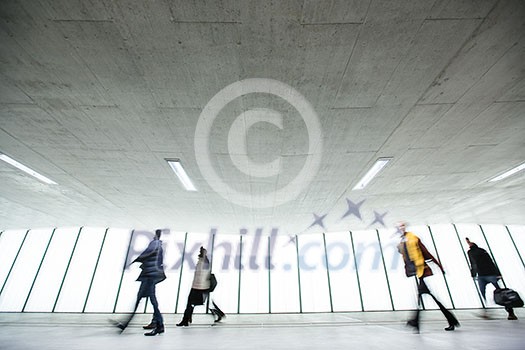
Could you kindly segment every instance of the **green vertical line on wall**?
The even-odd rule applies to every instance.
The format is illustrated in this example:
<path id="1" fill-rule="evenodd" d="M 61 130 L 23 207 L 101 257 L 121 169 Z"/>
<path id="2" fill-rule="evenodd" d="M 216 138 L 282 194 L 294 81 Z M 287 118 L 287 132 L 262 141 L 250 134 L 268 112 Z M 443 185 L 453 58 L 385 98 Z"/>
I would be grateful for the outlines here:
<path id="1" fill-rule="evenodd" d="M 379 232 L 376 228 L 376 233 L 380 250 L 380 253 L 384 270 L 387 284 L 389 295 L 391 303 L 392 310 L 395 311 L 395 308 L 393 300 L 391 288 L 385 262 L 384 257 L 383 251 L 381 243 L 381 240 L 379 234 Z"/>
<path id="2" fill-rule="evenodd" d="M 472 281 L 474 285 L 481 303 L 482 307 L 486 307 L 485 303 L 483 299 L 479 290 L 478 285 L 474 279 L 472 279 Z M 459 233 L 455 224 L 452 224 L 452 225 L 454 229 L 459 243 L 462 248 L 462 243 Z M 469 268 L 469 273 L 471 268 L 469 259 L 463 248 L 461 250 L 463 253 L 465 259 Z"/>
<path id="3" fill-rule="evenodd" d="M 501 271 L 499 268 L 499 267 L 492 251 L 489 243 L 487 239 L 484 231 L 481 225 L 478 225 L 485 241 L 486 245 L 492 259 L 498 270 L 499 270 L 501 275 Z M 506 289 L 506 284 L 504 279 L 502 275 L 501 277 L 501 280 L 503 284 L 503 285 Z"/>
<path id="4" fill-rule="evenodd" d="M 242 263 L 243 240 L 242 238 L 244 237 L 240 236 L 240 242 L 239 255 L 239 259 L 238 264 L 239 262 L 238 270 L 239 268 L 238 281 L 238 291 L 237 296 L 238 294 L 237 311 L 238 315 L 240 312 L 240 308 L 241 288 L 241 271 L 243 266 Z"/>
<path id="5" fill-rule="evenodd" d="M 90 282 L 86 296 L 85 302 L 83 306 L 82 313 L 84 313 L 87 305 L 90 294 L 94 280 L 97 270 L 99 262 L 106 238 L 109 228 L 106 228 L 101 244 L 97 258 L 92 276 Z"/>
<path id="6" fill-rule="evenodd" d="M 513 245 L 521 261 L 524 268 L 525 268 L 525 264 L 523 259 L 518 249 L 517 245 L 516 245 L 512 235 L 508 227 L 505 224 L 505 227 Z"/>
<path id="7" fill-rule="evenodd" d="M 361 307 L 361 311 L 364 311 L 364 304 L 363 299 L 360 282 L 360 278 L 358 270 L 357 261 L 355 252 L 355 248 L 354 244 L 353 235 L 352 231 L 349 231 L 349 233 L 351 241 L 352 252 L 353 256 L 354 264 L 356 275 L 359 295 Z"/>
<path id="8" fill-rule="evenodd" d="M 210 253 L 211 253 L 210 265 L 210 271 L 213 271 L 213 265 L 214 251 L 215 233 L 213 233 L 212 237 Z"/>
<path id="9" fill-rule="evenodd" d="M 212 248 L 208 247 L 210 249 L 211 259 L 209 259 L 210 263 L 210 272 L 214 271 L 213 270 L 214 245 L 215 237 L 215 233 L 214 233 L 211 238 L 212 238 L 211 247 Z M 211 295 L 211 293 L 209 293 L 208 296 L 206 303 L 206 314 L 210 313 L 209 312 L 209 306 Z"/>
<path id="10" fill-rule="evenodd" d="M 328 257 L 326 243 L 326 239 L 324 231 L 323 234 L 323 241 L 325 256 L 325 263 L 327 275 L 328 287 L 329 291 L 329 295 L 330 307 L 332 313 L 333 311 L 333 303 L 331 285 L 330 274 L 329 270 Z"/>
<path id="11" fill-rule="evenodd" d="M 483 229 L 481 225 L 478 225 L 478 226 L 486 244 L 488 250 L 492 259 L 493 259 L 494 263 L 496 263 L 496 261 L 495 259 L 489 243 L 487 239 Z"/>
<path id="12" fill-rule="evenodd" d="M 441 258 L 440 260 L 439 252 L 436 245 L 434 238 L 433 233 L 430 227 L 430 226 L 427 225 L 427 227 L 429 231 L 432 242 L 436 256 L 438 261 L 441 263 Z M 447 290 L 452 306 L 455 310 L 455 306 L 449 286 L 448 281 L 446 277 L 445 273 L 442 273 L 443 277 Z"/>
<path id="13" fill-rule="evenodd" d="M 29 299 L 37 279 L 45 258 L 46 256 L 50 245 L 56 230 L 56 228 L 54 228 L 52 232 L 41 260 L 38 267 L 34 278 L 30 288 L 22 309 L 22 312 L 24 312 Z"/>
<path id="14" fill-rule="evenodd" d="M 135 230 L 132 230 L 129 241 L 128 246 L 128 248 L 125 259 L 123 264 L 122 271 L 119 283 L 114 305 L 113 310 L 112 312 L 115 313 L 119 297 L 122 284 L 123 278 L 128 260 L 130 251 L 131 249 L 131 245 L 133 238 Z"/>
<path id="15" fill-rule="evenodd" d="M 180 289 L 181 285 L 183 268 L 185 256 L 187 242 L 187 238 L 188 234 L 186 231 L 185 235 L 183 249 L 182 253 L 180 270 L 179 277 L 178 285 L 177 290 L 177 295 L 176 300 L 175 309 L 174 313 L 177 313 L 178 308 L 178 304 L 180 295 Z"/>
<path id="16" fill-rule="evenodd" d="M 297 265 L 298 283 L 298 287 L 299 301 L 300 311 L 298 312 L 302 313 L 302 296 L 301 285 L 300 266 L 299 254 L 298 245 L 299 245 L 298 241 L 298 237 L 299 236 L 295 235 L 295 241 L 296 253 Z"/>
<path id="17" fill-rule="evenodd" d="M 5 279 L 1 289 L 0 290 L 0 295 L 1 295 L 4 289 L 12 271 L 17 260 L 20 252 L 24 244 L 28 234 L 30 230 L 27 230 L 22 241 L 18 250 L 16 254 L 12 264 Z"/>
<path id="18" fill-rule="evenodd" d="M 268 300 L 269 304 L 268 309 L 268 311 L 271 315 L 271 255 L 270 257 L 271 249 L 271 238 L 272 237 L 268 236 L 268 246 L 267 259 L 268 279 Z"/>
<path id="19" fill-rule="evenodd" d="M 63 286 L 65 282 L 72 259 L 76 250 L 76 248 L 80 235 L 82 231 L 83 227 L 80 227 L 79 231 L 76 238 L 73 248 L 66 267 L 59 289 L 51 312 L 54 312 L 58 302 Z"/>

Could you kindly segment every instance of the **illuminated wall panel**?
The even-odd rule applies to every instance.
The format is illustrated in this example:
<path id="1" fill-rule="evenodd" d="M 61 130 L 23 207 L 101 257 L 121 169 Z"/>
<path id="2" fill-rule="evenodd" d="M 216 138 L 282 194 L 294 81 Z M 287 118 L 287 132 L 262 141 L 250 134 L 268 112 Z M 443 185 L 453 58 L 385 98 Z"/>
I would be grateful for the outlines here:
<path id="1" fill-rule="evenodd" d="M 477 294 L 477 289 L 470 276 L 470 271 L 466 256 L 464 252 L 465 244 L 465 240 L 460 238 L 466 234 L 457 226 L 458 234 L 453 225 L 435 225 L 430 228 L 426 227 L 426 232 L 431 232 L 435 243 L 436 249 L 432 249 L 440 260 L 445 270 L 445 274 L 441 284 L 443 287 L 439 289 L 441 292 L 441 300 L 446 307 L 465 308 L 473 308 L 482 307 L 481 302 Z M 452 301 L 446 297 L 444 292 L 447 285 Z M 439 271 L 436 266 L 436 271 Z"/>
<path id="2" fill-rule="evenodd" d="M 47 229 L 43 230 L 30 230 L 17 258 L 14 264 L 11 272 L 0 295 L 0 311 L 22 311 L 23 307 L 32 285 L 51 235 L 52 229 Z"/>
<path id="3" fill-rule="evenodd" d="M 100 255 L 97 269 L 94 276 L 89 277 L 93 279 L 91 289 L 85 307 L 85 312 L 112 312 L 114 308 L 120 281 L 127 252 L 130 240 L 131 231 L 123 229 L 109 229 L 106 236 L 102 249 L 99 253 Z"/>
<path id="4" fill-rule="evenodd" d="M 508 230 L 509 237 L 513 243 L 518 254 L 523 267 L 525 268 L 525 226 L 510 225 L 506 227 L 507 232 Z"/>
<path id="5" fill-rule="evenodd" d="M 191 287 L 200 246 L 206 247 L 219 284 L 212 297 L 226 313 L 285 313 L 378 310 L 410 310 L 416 307 L 415 278 L 406 278 L 402 258 L 397 249 L 400 238 L 393 228 L 377 230 L 335 232 L 323 234 L 279 235 L 277 230 L 240 231 L 240 235 L 216 232 L 202 233 L 171 232 L 165 229 L 162 238 L 164 248 L 166 280 L 157 285 L 157 294 L 162 314 L 183 313 Z M 4 231 L 0 237 L 0 312 L 128 312 L 132 310 L 140 283 L 136 281 L 141 271 L 139 263 L 130 263 L 149 245 L 155 231 L 113 229 L 95 228 L 69 228 L 24 231 Z M 426 281 L 437 297 L 449 308 L 483 308 L 476 282 L 470 276 L 466 236 L 493 255 L 503 275 L 505 284 L 525 296 L 525 226 L 447 224 L 409 227 L 443 264 L 446 274 L 442 274 L 437 266 L 430 264 L 435 274 Z M 487 286 L 487 307 L 500 308 L 492 300 L 493 287 Z M 151 304 L 143 300 L 137 311 L 152 313 Z M 427 310 L 438 308 L 431 299 L 425 297 L 424 306 Z M 206 307 L 195 308 L 196 315 L 206 313 Z M 194 322 L 211 322 L 211 315 L 202 318 Z"/>
<path id="6" fill-rule="evenodd" d="M 241 259 L 242 265 L 240 296 L 240 313 L 269 313 L 269 288 L 268 265 L 268 254 L 269 250 L 268 239 L 268 235 L 263 236 L 262 230 L 257 230 L 254 235 L 249 236 L 247 235 L 243 237 L 243 251 Z"/>
<path id="7" fill-rule="evenodd" d="M 271 257 L 270 283 L 271 313 L 301 312 L 301 301 L 299 289 L 298 258 L 298 254 L 295 236 L 276 236 L 270 238 L 271 244 L 273 251 Z"/>
<path id="8" fill-rule="evenodd" d="M 69 267 L 65 276 L 61 292 L 56 304 L 55 311 L 60 312 L 74 312 L 83 309 L 87 297 L 91 279 L 93 275 L 96 262 L 103 238 L 105 230 L 100 228 L 82 228 L 78 236 L 78 240 L 70 262 Z"/>
<path id="9" fill-rule="evenodd" d="M 49 247 L 31 293 L 29 297 L 24 311 L 43 312 L 51 312 L 54 307 L 70 256 L 74 246 L 79 228 L 62 228 L 56 229 L 50 242 Z"/>
<path id="10" fill-rule="evenodd" d="M 330 312 L 332 308 L 328 284 L 328 278 L 324 243 L 322 234 L 310 234 L 308 235 L 302 235 L 298 236 L 300 283 L 302 302 L 302 308 L 303 312 Z M 283 291 L 285 294 L 287 291 Z"/>
<path id="11" fill-rule="evenodd" d="M 354 255 L 352 249 L 351 240 L 349 232 L 333 232 L 325 235 L 326 239 L 326 246 L 328 261 L 328 268 L 330 275 L 330 285 L 334 311 L 361 311 L 361 301 L 357 276 L 354 263 Z"/>
<path id="12" fill-rule="evenodd" d="M 363 303 L 365 311 L 374 310 L 391 310 L 392 308 L 387 281 L 381 258 L 381 251 L 375 231 L 352 231 L 354 242 L 357 266 L 359 274 Z"/>
<path id="13" fill-rule="evenodd" d="M 0 254 L 2 263 L 0 265 L 0 290 L 2 290 L 8 276 L 12 270 L 13 264 L 19 253 L 23 241 L 26 236 L 27 230 L 12 230 L 12 231 L 4 231 L 0 237 Z"/>

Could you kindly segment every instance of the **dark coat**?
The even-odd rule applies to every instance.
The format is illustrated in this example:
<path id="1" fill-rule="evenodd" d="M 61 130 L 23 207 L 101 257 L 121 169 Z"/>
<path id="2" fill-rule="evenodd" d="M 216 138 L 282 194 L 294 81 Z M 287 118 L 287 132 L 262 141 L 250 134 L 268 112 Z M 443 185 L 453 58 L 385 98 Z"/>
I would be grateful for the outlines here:
<path id="1" fill-rule="evenodd" d="M 164 272 L 163 259 L 163 254 L 162 241 L 157 239 L 153 239 L 149 244 L 145 251 L 144 251 L 132 262 L 140 262 L 142 263 L 140 267 L 142 270 L 136 281 L 143 281 L 147 279 L 153 279 L 154 283 L 158 283 L 167 278 Z"/>
<path id="2" fill-rule="evenodd" d="M 488 253 L 484 249 L 480 248 L 475 244 L 472 244 L 468 252 L 468 256 L 470 261 L 471 267 L 471 276 L 474 277 L 477 275 L 482 276 L 502 276 L 498 268 L 493 261 Z"/>

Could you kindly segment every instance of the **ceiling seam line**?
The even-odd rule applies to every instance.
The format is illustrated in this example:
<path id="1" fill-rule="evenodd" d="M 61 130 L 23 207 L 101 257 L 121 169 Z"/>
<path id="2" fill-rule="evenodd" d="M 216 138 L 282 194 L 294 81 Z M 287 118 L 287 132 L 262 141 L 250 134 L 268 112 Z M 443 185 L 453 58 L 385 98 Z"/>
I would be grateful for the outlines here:
<path id="1" fill-rule="evenodd" d="M 371 0 L 368 5 L 365 16 L 364 17 L 363 24 L 359 26 L 359 30 L 354 42 L 344 69 L 341 76 L 340 82 L 334 97 L 332 105 L 335 105 L 342 87 L 343 81 L 345 77 L 349 67 L 351 59 L 352 58 L 360 36 L 364 26 L 367 20 L 372 0 Z"/>

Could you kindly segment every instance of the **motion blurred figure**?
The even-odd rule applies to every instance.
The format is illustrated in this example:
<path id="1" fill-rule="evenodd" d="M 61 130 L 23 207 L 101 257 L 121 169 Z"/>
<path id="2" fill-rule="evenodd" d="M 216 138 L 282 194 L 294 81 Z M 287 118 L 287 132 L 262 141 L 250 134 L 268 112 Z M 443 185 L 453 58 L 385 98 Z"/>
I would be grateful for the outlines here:
<path id="1" fill-rule="evenodd" d="M 498 280 L 502 278 L 498 268 L 485 249 L 480 248 L 474 243 L 469 240 L 469 238 L 465 238 L 470 248 L 468 251 L 468 255 L 471 266 L 471 276 L 475 279 L 477 275 L 477 280 L 480 291 L 486 306 L 486 288 L 487 284 L 491 283 L 495 289 L 499 289 Z M 505 306 L 505 309 L 508 313 L 508 320 L 516 320 L 518 319 L 514 312 L 513 308 L 509 306 Z M 485 318 L 489 318 L 487 309 L 484 309 L 482 317 Z"/>
<path id="2" fill-rule="evenodd" d="M 178 327 L 187 327 L 192 321 L 192 316 L 195 306 L 204 304 L 209 294 L 211 273 L 209 260 L 207 256 L 207 250 L 201 246 L 198 257 L 198 261 L 196 265 L 194 277 L 183 318 L 180 323 L 177 324 Z M 213 306 L 210 310 L 214 315 L 218 317 L 214 322 L 219 322 L 225 315 L 213 301 Z"/>
<path id="3" fill-rule="evenodd" d="M 162 241 L 159 239 L 163 230 L 157 229 L 154 237 L 147 247 L 132 263 L 138 262 L 142 263 L 140 267 L 142 271 L 136 280 L 141 282 L 133 311 L 125 321 L 121 322 L 114 322 L 115 326 L 119 328 L 121 332 L 124 331 L 131 321 L 135 314 L 138 306 L 142 298 L 149 297 L 154 310 L 152 322 L 148 326 L 144 326 L 145 329 L 151 329 L 153 331 L 143 334 L 147 336 L 153 336 L 165 332 L 163 318 L 158 306 L 155 289 L 156 284 L 166 279 L 163 263 L 163 254 Z"/>
<path id="4" fill-rule="evenodd" d="M 411 232 L 406 231 L 406 222 L 398 222 L 397 227 L 401 236 L 401 240 L 398 246 L 398 251 L 402 254 L 405 265 L 405 272 L 407 277 L 416 276 L 418 285 L 418 308 L 413 318 L 408 321 L 407 325 L 412 327 L 419 333 L 419 318 L 422 305 L 422 298 L 423 294 L 429 294 L 436 303 L 448 322 L 449 326 L 443 329 L 447 331 L 451 331 L 460 326 L 459 322 L 451 312 L 445 308 L 441 302 L 434 296 L 428 288 L 424 279 L 434 274 L 425 260 L 432 260 L 441 270 L 444 274 L 444 269 L 440 263 L 427 249 L 416 235 Z"/>

